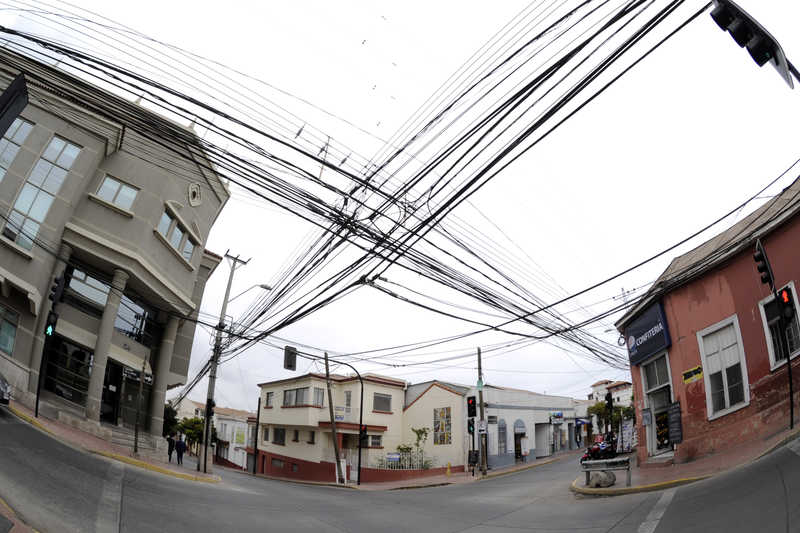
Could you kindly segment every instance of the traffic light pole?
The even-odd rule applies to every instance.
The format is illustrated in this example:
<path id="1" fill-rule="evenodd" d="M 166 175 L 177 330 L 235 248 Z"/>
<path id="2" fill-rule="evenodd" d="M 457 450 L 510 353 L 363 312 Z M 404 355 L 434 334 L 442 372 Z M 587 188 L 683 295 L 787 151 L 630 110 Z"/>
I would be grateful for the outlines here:
<path id="1" fill-rule="evenodd" d="M 785 304 L 779 297 L 778 291 L 774 289 L 774 297 L 779 306 L 779 337 L 781 348 L 787 359 L 787 370 L 789 390 L 789 405 L 790 429 L 794 428 L 794 409 L 792 365 L 791 357 L 786 336 L 787 331 L 786 324 L 784 317 L 784 308 Z"/>
<path id="2" fill-rule="evenodd" d="M 480 455 L 481 465 L 481 471 L 484 476 L 487 472 L 487 453 L 486 444 L 488 443 L 487 434 L 485 430 L 485 417 L 483 395 L 483 387 L 481 386 L 478 391 L 479 399 L 480 418 L 479 433 L 479 441 L 481 445 Z M 482 381 L 481 350 L 479 346 L 477 350 L 478 362 L 478 371 L 479 381 L 482 385 Z"/>

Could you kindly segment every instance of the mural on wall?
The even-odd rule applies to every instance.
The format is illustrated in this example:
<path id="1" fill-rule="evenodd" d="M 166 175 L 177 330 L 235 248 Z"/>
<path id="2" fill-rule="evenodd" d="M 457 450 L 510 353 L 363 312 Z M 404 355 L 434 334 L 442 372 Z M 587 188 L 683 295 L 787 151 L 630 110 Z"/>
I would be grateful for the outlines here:
<path id="1" fill-rule="evenodd" d="M 434 436 L 433 445 L 444 445 L 451 444 L 452 437 L 451 418 L 451 407 L 444 407 L 442 408 L 434 408 L 434 423 L 433 421 Z"/>

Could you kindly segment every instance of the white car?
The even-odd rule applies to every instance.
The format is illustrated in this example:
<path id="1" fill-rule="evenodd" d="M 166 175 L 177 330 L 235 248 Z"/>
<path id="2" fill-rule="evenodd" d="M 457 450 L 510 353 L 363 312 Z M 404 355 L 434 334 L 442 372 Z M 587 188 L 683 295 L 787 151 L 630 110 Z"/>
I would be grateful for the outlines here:
<path id="1" fill-rule="evenodd" d="M 0 404 L 8 405 L 10 400 L 11 394 L 11 389 L 10 385 L 1 373 L 0 376 Z"/>

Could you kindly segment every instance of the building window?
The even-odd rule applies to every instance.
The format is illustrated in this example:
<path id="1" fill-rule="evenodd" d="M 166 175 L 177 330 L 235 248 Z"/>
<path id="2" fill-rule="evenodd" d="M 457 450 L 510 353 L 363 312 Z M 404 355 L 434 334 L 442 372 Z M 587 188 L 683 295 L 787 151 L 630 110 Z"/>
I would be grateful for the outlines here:
<path id="1" fill-rule="evenodd" d="M 273 428 L 273 438 L 272 443 L 274 444 L 285 445 L 285 428 Z"/>
<path id="2" fill-rule="evenodd" d="M 772 369 L 788 359 L 779 337 L 779 320 L 780 308 L 772 294 L 759 303 L 768 349 Z M 797 305 L 793 282 L 779 291 L 787 290 L 789 297 L 789 304 L 794 310 L 794 316 L 788 323 L 784 319 L 784 332 L 789 351 L 793 358 L 800 353 L 800 330 L 798 326 Z"/>
<path id="3" fill-rule="evenodd" d="M 721 416 L 746 405 L 749 401 L 746 366 L 744 354 L 741 348 L 741 338 L 737 318 L 735 315 L 697 333 L 704 371 L 708 414 L 709 418 Z"/>
<path id="4" fill-rule="evenodd" d="M 3 235 L 25 249 L 30 250 L 41 226 L 73 163 L 81 148 L 55 136 L 36 163 L 21 190 L 9 214 L 8 222 L 3 231 Z"/>
<path id="5" fill-rule="evenodd" d="M 314 390 L 314 405 L 319 407 L 323 407 L 324 405 L 324 389 L 315 387 Z"/>
<path id="6" fill-rule="evenodd" d="M 272 407 L 273 402 L 274 392 L 267 392 L 265 398 L 265 407 Z"/>
<path id="7" fill-rule="evenodd" d="M 33 124 L 17 117 L 12 123 L 5 135 L 0 140 L 0 182 L 2 181 L 6 173 L 16 156 L 20 148 L 33 128 Z"/>
<path id="8" fill-rule="evenodd" d="M 162 214 L 156 229 L 173 248 L 180 253 L 187 262 L 191 261 L 197 243 L 189 236 L 189 232 L 180 224 L 176 220 L 166 209 Z"/>
<path id="9" fill-rule="evenodd" d="M 497 424 L 498 438 L 498 454 L 507 454 L 507 428 L 506 423 L 504 419 L 499 419 Z"/>
<path id="10" fill-rule="evenodd" d="M 139 190 L 126 184 L 125 184 L 110 176 L 106 175 L 97 192 L 98 197 L 125 210 L 130 210 Z"/>
<path id="11" fill-rule="evenodd" d="M 273 468 L 278 469 L 283 469 L 284 467 L 284 461 L 276 458 L 272 458 L 271 460 L 271 464 Z"/>
<path id="12" fill-rule="evenodd" d="M 391 412 L 391 395 L 378 393 L 374 393 L 373 402 L 373 410 L 387 412 Z"/>
<path id="13" fill-rule="evenodd" d="M 451 407 L 444 407 L 442 408 L 434 408 L 433 424 L 434 434 L 433 445 L 447 445 L 451 444 Z"/>
<path id="14" fill-rule="evenodd" d="M 292 472 L 298 472 L 299 468 L 297 464 L 293 463 L 291 465 Z"/>
<path id="15" fill-rule="evenodd" d="M 296 430 L 296 428 L 293 432 L 293 437 L 292 441 L 295 442 L 299 442 L 299 430 Z"/>
<path id="16" fill-rule="evenodd" d="M 15 338 L 19 315 L 7 307 L 0 305 L 0 351 L 10 355 L 12 354 L 14 345 Z"/>
<path id="17" fill-rule="evenodd" d="M 291 389 L 284 390 L 284 395 L 283 406 L 286 407 L 308 405 L 309 395 L 309 390 L 308 386 L 303 388 Z"/>
<path id="18" fill-rule="evenodd" d="M 263 426 L 262 429 L 262 442 L 266 444 L 267 443 L 269 442 L 269 427 L 267 426 Z"/>
<path id="19" fill-rule="evenodd" d="M 352 391 L 345 391 L 345 407 L 349 408 L 351 407 Z"/>
<path id="20" fill-rule="evenodd" d="M 311 444 L 315 444 L 315 431 L 311 430 L 313 431 L 309 431 L 309 438 L 308 443 Z"/>
<path id="21" fill-rule="evenodd" d="M 371 435 L 370 438 L 370 446 L 373 447 L 381 447 L 382 445 L 382 436 L 380 435 Z"/>

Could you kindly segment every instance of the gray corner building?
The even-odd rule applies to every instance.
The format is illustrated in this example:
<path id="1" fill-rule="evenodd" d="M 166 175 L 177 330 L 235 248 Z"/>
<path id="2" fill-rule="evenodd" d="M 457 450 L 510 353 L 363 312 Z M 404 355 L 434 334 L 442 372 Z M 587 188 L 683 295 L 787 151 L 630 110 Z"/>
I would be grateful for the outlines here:
<path id="1" fill-rule="evenodd" d="M 107 439 L 113 429 L 134 424 L 141 371 L 144 367 L 144 424 L 149 434 L 161 436 L 165 391 L 186 382 L 197 316 L 206 282 L 222 258 L 204 249 L 212 226 L 230 196 L 226 184 L 222 182 L 195 132 L 141 106 L 36 60 L 0 49 L 0 87 L 6 87 L 19 71 L 26 75 L 30 101 L 0 142 L 0 371 L 13 386 L 16 400 L 32 407 L 42 368 L 41 400 L 60 418 Z M 54 309 L 59 316 L 54 335 L 45 338 L 44 332 L 51 303 L 48 297 L 55 278 L 64 275 L 67 283 L 63 298 Z"/>

